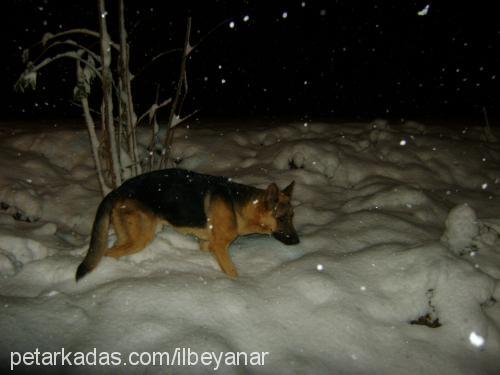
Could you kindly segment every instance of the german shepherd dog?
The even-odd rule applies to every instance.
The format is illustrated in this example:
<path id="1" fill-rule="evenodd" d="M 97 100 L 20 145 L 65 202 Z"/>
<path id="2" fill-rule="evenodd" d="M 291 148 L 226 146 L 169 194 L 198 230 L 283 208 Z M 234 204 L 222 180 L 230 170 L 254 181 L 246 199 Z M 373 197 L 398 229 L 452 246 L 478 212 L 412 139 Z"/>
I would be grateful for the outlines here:
<path id="1" fill-rule="evenodd" d="M 239 275 L 229 255 L 229 246 L 238 236 L 256 233 L 272 234 L 276 239 L 287 245 L 299 244 L 299 238 L 292 222 L 294 213 L 290 202 L 293 189 L 294 181 L 281 191 L 275 183 L 271 183 L 266 189 L 259 189 L 251 186 L 235 183 L 224 177 L 199 174 L 194 172 L 181 169 L 166 169 L 143 174 L 127 180 L 119 187 L 108 194 L 99 205 L 93 225 L 89 251 L 75 273 L 77 281 L 96 267 L 104 255 L 116 258 L 141 251 L 153 240 L 158 226 L 162 224 L 170 225 L 179 232 L 196 236 L 199 240 L 201 250 L 209 251 L 213 254 L 222 270 L 230 277 L 234 278 Z M 117 237 L 115 245 L 108 249 L 108 231 L 111 222 Z"/>

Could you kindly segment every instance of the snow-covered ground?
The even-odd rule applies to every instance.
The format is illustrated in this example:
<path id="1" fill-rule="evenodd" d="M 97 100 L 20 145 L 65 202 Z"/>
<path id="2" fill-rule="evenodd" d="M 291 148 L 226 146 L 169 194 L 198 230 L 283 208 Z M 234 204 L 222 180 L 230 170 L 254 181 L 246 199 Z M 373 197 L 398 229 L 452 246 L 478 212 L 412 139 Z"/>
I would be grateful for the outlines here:
<path id="1" fill-rule="evenodd" d="M 262 187 L 275 180 L 282 188 L 294 179 L 295 225 L 302 240 L 298 246 L 286 246 L 267 236 L 240 237 L 232 246 L 231 254 L 241 276 L 234 281 L 226 277 L 209 254 L 198 250 L 197 240 L 165 228 L 143 252 L 116 260 L 107 257 L 86 277 L 76 284 L 74 271 L 88 249 L 89 231 L 100 197 L 85 130 L 64 130 L 64 124 L 44 132 L 3 127 L 0 131 L 0 358 L 3 368 L 11 365 L 12 352 L 93 352 L 120 352 L 123 364 L 90 368 L 93 373 L 209 373 L 216 365 L 176 366 L 124 366 L 130 352 L 174 352 L 176 348 L 188 348 L 193 352 L 235 353 L 268 352 L 263 366 L 219 365 L 217 373 L 310 374 L 500 374 L 500 144 L 489 142 L 481 128 L 426 126 L 418 123 L 392 124 L 380 120 L 370 123 L 257 125 L 228 125 L 179 126 L 174 143 L 174 156 L 179 167 L 232 177 L 236 181 Z M 64 372 L 89 373 L 89 367 L 66 366 Z M 40 366 L 36 368 L 45 374 L 56 369 Z M 17 366 L 18 371 L 35 370 L 34 366 Z"/>

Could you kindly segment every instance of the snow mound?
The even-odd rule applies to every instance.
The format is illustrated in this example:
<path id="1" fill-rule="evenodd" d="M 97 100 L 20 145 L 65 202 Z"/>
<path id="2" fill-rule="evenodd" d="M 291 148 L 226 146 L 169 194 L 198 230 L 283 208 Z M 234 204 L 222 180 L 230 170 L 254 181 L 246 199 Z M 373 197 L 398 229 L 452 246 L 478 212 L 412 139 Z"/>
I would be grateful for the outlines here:
<path id="1" fill-rule="evenodd" d="M 437 204 L 421 189 L 417 189 L 411 186 L 405 185 L 394 186 L 393 184 L 389 186 L 377 186 L 375 192 L 357 197 L 350 200 L 342 206 L 342 211 L 349 213 L 365 210 L 381 210 L 400 213 L 416 218 L 424 222 L 441 223 L 446 212 Z"/>
<path id="2" fill-rule="evenodd" d="M 8 235 L 2 234 L 4 235 L 0 235 L 0 275 L 5 276 L 11 276 L 18 272 L 22 268 L 24 264 L 47 257 L 51 252 L 44 244 L 32 239 Z"/>
<path id="3" fill-rule="evenodd" d="M 282 146 L 273 158 L 273 166 L 279 170 L 296 169 L 304 169 L 308 171 L 321 174 L 329 178 L 334 177 L 340 163 L 337 147 L 331 143 L 318 140 L 309 140 L 298 142 L 291 142 Z"/>
<path id="4" fill-rule="evenodd" d="M 18 220 L 29 221 L 38 221 L 42 215 L 42 209 L 41 198 L 37 192 L 27 183 L 17 182 L 9 186 L 2 189 L 0 186 L 0 202 L 2 202 L 2 208 Z"/>
<path id="5" fill-rule="evenodd" d="M 462 255 L 471 248 L 473 240 L 479 233 L 479 226 L 475 211 L 471 208 L 468 204 L 464 203 L 453 208 L 450 212 L 446 220 L 446 229 L 442 237 L 442 241 L 444 241 L 452 251 L 458 255 Z"/>

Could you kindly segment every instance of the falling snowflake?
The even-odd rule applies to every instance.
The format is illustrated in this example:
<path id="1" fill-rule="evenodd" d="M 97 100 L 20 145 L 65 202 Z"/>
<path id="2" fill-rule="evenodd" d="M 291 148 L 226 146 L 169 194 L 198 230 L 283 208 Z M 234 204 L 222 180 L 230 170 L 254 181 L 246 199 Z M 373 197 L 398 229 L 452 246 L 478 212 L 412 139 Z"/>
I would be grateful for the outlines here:
<path id="1" fill-rule="evenodd" d="M 427 4 L 423 9 L 417 12 L 418 15 L 421 16 L 426 16 L 428 14 L 430 6 L 430 4 Z"/>
<path id="2" fill-rule="evenodd" d="M 233 21 L 232 21 L 229 23 L 229 27 L 232 28 L 236 27 L 235 26 L 235 22 Z"/>
<path id="3" fill-rule="evenodd" d="M 322 271 L 324 270 L 324 266 L 321 264 L 317 264 L 316 269 L 321 272 Z"/>
<path id="4" fill-rule="evenodd" d="M 474 332 L 471 332 L 469 336 L 469 340 L 471 343 L 473 345 L 477 347 L 481 347 L 484 345 L 485 341 L 485 339 L 480 335 L 473 331 Z"/>

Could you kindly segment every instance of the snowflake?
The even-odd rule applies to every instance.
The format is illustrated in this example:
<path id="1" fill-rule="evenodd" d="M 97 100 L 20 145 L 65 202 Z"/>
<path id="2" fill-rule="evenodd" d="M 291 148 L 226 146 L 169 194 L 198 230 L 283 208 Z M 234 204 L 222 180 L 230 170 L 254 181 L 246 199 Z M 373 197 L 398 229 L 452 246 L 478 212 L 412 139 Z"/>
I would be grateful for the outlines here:
<path id="1" fill-rule="evenodd" d="M 474 332 L 471 332 L 469 336 L 469 340 L 473 346 L 480 347 L 484 345 L 485 341 L 485 339 L 480 335 L 473 331 Z"/>
<path id="2" fill-rule="evenodd" d="M 430 4 L 427 4 L 423 9 L 417 12 L 418 15 L 421 16 L 426 16 L 428 14 L 430 6 Z"/>

